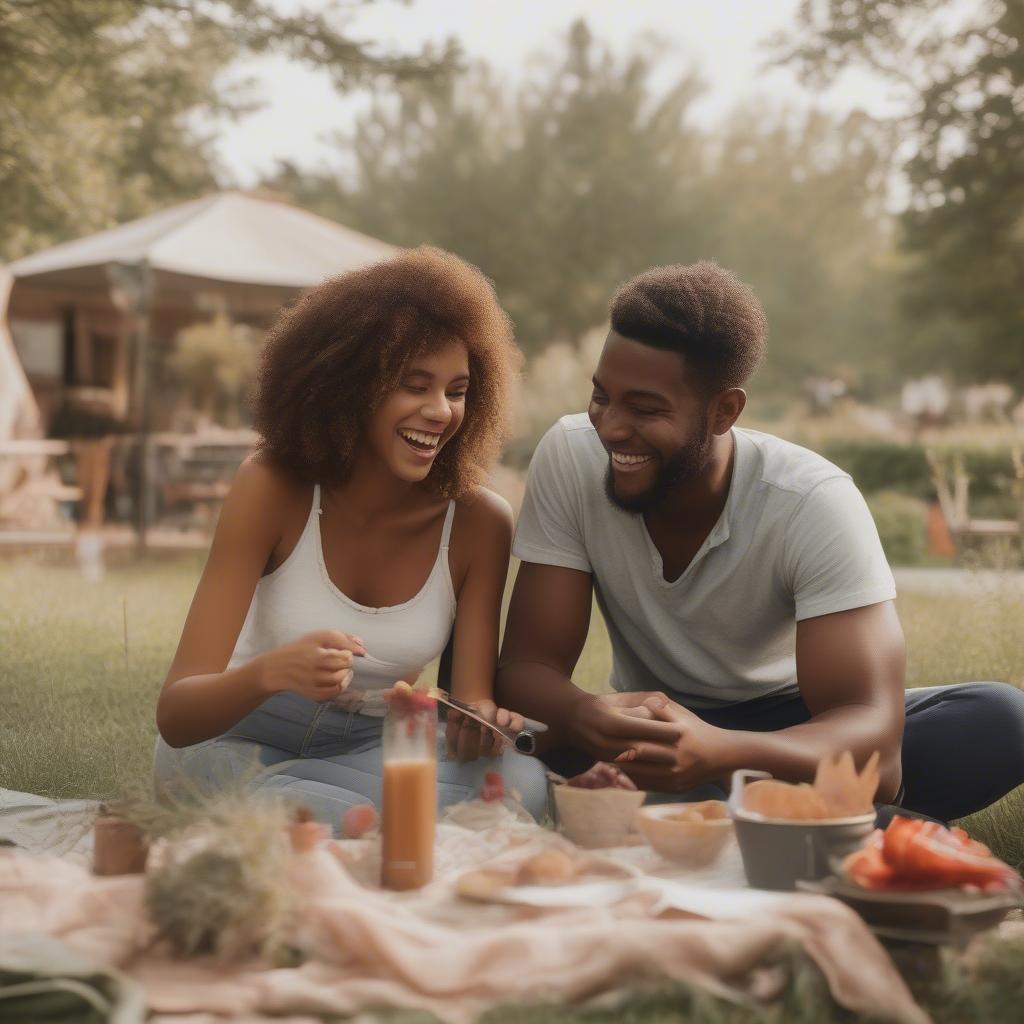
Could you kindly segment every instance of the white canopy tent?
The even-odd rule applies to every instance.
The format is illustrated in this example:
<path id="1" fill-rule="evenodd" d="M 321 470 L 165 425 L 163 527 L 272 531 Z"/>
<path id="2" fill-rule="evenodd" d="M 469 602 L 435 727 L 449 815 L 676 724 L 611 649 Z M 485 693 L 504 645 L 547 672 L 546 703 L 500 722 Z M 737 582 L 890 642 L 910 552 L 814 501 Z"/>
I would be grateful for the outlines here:
<path id="1" fill-rule="evenodd" d="M 328 277 L 384 259 L 395 251 L 390 245 L 274 199 L 228 191 L 192 201 L 81 239 L 64 243 L 14 262 L 8 268 L 14 279 L 9 301 L 9 317 L 16 344 L 21 332 L 53 350 L 33 358 L 42 369 L 36 375 L 25 365 L 44 414 L 60 396 L 78 393 L 94 399 L 103 396 L 137 433 L 142 454 L 135 509 L 141 541 L 144 545 L 147 515 L 146 448 L 150 425 L 148 396 L 151 347 L 170 345 L 178 329 L 208 315 L 202 297 L 214 293 L 222 299 L 233 318 L 264 326 L 284 302 Z M 14 419 L 0 408 L 0 426 Z M 45 323 L 52 328 L 47 340 L 39 329 Z"/>
<path id="2" fill-rule="evenodd" d="M 391 246 L 320 217 L 278 201 L 228 191 L 195 200 L 85 238 L 61 244 L 13 263 L 9 268 L 17 281 L 38 289 L 108 288 L 105 268 L 110 264 L 148 265 L 152 272 L 215 282 L 282 289 L 299 289 L 318 283 L 326 277 L 385 258 L 393 251 Z"/>

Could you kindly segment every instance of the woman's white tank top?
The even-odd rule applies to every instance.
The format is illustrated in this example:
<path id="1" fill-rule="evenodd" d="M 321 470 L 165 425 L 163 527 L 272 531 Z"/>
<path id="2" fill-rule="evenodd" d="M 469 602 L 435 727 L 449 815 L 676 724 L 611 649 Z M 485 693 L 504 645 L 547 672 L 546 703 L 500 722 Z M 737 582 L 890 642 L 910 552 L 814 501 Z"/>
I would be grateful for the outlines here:
<path id="1" fill-rule="evenodd" d="M 311 511 L 296 547 L 279 567 L 259 580 L 229 663 L 229 669 L 245 663 L 260 654 L 294 641 L 314 630 L 333 629 L 360 637 L 368 654 L 355 658 L 353 681 L 334 703 L 369 715 L 384 713 L 383 692 L 397 680 L 423 668 L 443 652 L 455 620 L 456 602 L 448 555 L 455 502 L 450 502 L 444 521 L 439 552 L 425 584 L 417 594 L 402 604 L 378 608 L 367 607 L 349 598 L 331 582 L 324 559 L 320 526 L 321 497 L 319 484 L 314 489 Z"/>

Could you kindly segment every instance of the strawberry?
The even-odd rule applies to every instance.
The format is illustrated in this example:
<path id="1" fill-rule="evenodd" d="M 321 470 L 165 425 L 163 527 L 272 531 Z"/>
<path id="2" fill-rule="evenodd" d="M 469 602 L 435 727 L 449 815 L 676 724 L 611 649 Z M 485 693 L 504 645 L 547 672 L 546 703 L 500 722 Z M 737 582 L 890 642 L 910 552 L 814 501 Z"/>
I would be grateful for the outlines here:
<path id="1" fill-rule="evenodd" d="M 480 798 L 486 802 L 492 802 L 502 800 L 505 794 L 505 790 L 503 777 L 500 773 L 493 771 L 489 771 L 485 773 L 483 784 L 480 791 Z"/>

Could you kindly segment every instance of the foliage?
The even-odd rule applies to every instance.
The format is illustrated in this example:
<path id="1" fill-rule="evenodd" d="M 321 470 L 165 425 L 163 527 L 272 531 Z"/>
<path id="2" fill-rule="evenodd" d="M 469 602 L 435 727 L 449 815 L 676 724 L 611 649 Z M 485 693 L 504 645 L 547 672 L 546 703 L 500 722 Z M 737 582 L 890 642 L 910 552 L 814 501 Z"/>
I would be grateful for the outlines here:
<path id="1" fill-rule="evenodd" d="M 354 180 L 328 172 L 310 176 L 284 164 L 269 185 L 292 194 L 300 204 L 398 244 L 432 242 L 457 251 L 489 273 L 516 324 L 520 343 L 532 354 L 552 344 L 570 346 L 603 320 L 617 284 L 650 265 L 713 258 L 736 270 L 762 296 L 773 329 L 767 376 L 789 387 L 805 373 L 865 362 L 876 380 L 884 377 L 899 331 L 886 291 L 891 268 L 888 219 L 880 202 L 889 136 L 866 117 L 837 124 L 818 113 L 804 117 L 760 107 L 734 114 L 712 133 L 695 128 L 690 111 L 702 88 L 694 73 L 679 74 L 663 92 L 651 81 L 663 68 L 660 49 L 644 45 L 618 60 L 578 22 L 564 41 L 561 55 L 541 61 L 512 96 L 481 66 L 452 81 L 409 84 L 394 102 L 382 98 L 340 145 L 356 159 Z"/>
<path id="2" fill-rule="evenodd" d="M 807 83 L 819 88 L 830 84 L 847 67 L 867 67 L 887 75 L 903 92 L 911 107 L 902 127 L 911 153 L 905 167 L 913 197 L 903 219 L 904 244 L 913 261 L 908 297 L 913 316 L 923 322 L 910 344 L 917 364 L 935 368 L 937 355 L 951 369 L 985 380 L 993 376 L 1024 382 L 1024 286 L 1024 64 L 1024 8 L 1018 0 L 983 0 L 971 5 L 942 0 L 800 0 L 798 29 L 779 48 L 782 59 L 792 62 Z"/>
<path id="3" fill-rule="evenodd" d="M 263 339 L 262 332 L 245 324 L 233 323 L 225 310 L 221 309 L 208 321 L 195 324 L 180 331 L 175 340 L 174 352 L 168 357 L 168 367 L 175 378 L 191 392 L 196 407 L 213 421 L 237 426 L 237 417 L 247 391 L 254 378 L 259 349 Z"/>
<path id="4" fill-rule="evenodd" d="M 890 490 L 868 496 L 868 502 L 886 557 L 891 565 L 904 566 L 918 565 L 923 559 L 926 551 L 926 521 L 927 507 L 922 501 Z"/>
<path id="5" fill-rule="evenodd" d="M 503 463 L 525 471 L 540 438 L 562 416 L 587 410 L 592 390 L 591 379 L 605 341 L 606 330 L 595 329 L 586 333 L 577 345 L 561 342 L 549 346 L 530 360 L 519 385 L 515 403 L 515 437 L 502 454 Z"/>
<path id="6" fill-rule="evenodd" d="M 342 89 L 380 79 L 407 80 L 451 67 L 456 54 L 450 49 L 440 54 L 392 55 L 349 37 L 336 9 L 324 14 L 301 11 L 286 14 L 268 0 L 0 0 L 0 221 L 5 229 L 0 242 L 0 259 L 13 259 L 56 241 L 104 228 L 215 187 L 218 177 L 209 142 L 189 119 L 198 110 L 235 115 L 247 108 L 242 95 L 225 92 L 217 75 L 245 53 L 280 52 L 330 71 Z"/>
<path id="7" fill-rule="evenodd" d="M 933 450 L 946 461 L 958 456 L 962 459 L 970 480 L 970 495 L 973 507 L 975 499 L 986 500 L 990 509 L 1000 508 L 1007 519 L 1016 516 L 1016 506 L 1012 491 L 1013 474 L 1012 449 L 935 443 L 836 439 L 817 446 L 822 455 L 849 473 L 863 493 L 892 490 L 923 500 L 935 500 L 935 492 L 926 452 Z"/>

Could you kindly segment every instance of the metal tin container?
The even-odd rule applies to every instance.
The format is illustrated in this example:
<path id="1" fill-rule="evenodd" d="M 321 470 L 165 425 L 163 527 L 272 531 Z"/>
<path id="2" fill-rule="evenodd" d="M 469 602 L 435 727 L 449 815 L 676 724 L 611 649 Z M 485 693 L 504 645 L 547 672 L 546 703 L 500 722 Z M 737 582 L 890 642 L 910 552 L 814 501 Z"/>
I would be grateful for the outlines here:
<path id="1" fill-rule="evenodd" d="M 768 819 L 743 807 L 743 787 L 747 781 L 772 778 L 767 772 L 743 769 L 733 773 L 729 809 L 733 821 L 747 879 L 752 887 L 775 890 L 794 890 L 800 881 L 815 881 L 832 874 L 831 859 L 843 857 L 860 847 L 875 828 L 875 813 L 835 819 L 790 821 L 781 819 Z"/>

